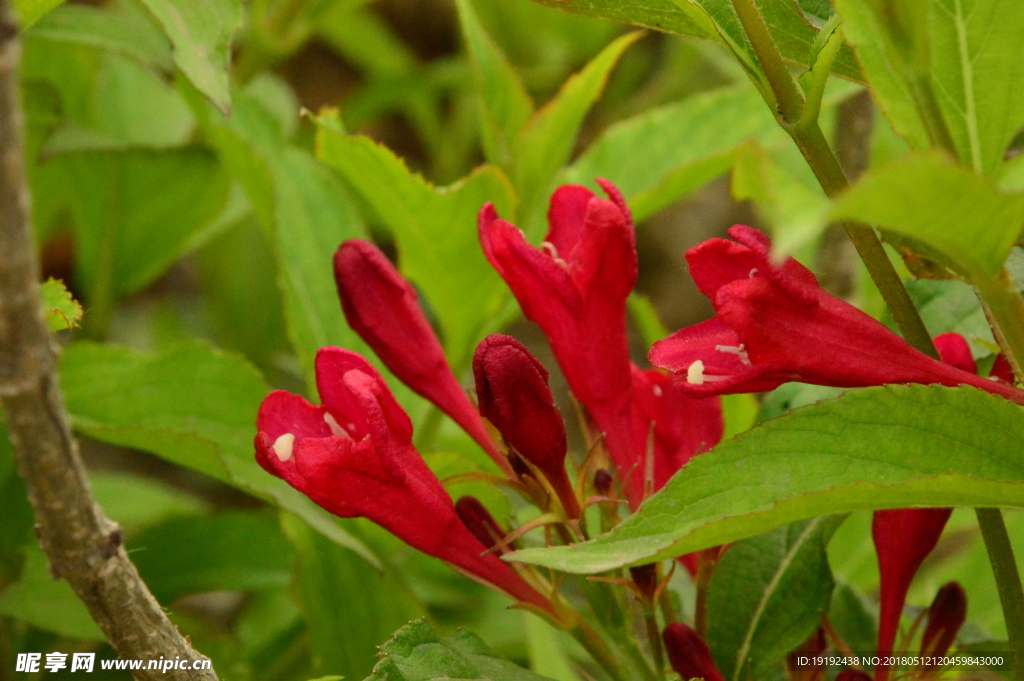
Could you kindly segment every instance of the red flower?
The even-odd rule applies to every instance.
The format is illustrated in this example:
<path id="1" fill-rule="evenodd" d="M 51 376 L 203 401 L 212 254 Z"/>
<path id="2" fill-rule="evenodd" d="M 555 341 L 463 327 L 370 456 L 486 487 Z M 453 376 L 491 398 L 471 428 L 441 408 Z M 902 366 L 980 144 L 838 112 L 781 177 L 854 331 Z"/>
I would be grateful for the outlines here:
<path id="1" fill-rule="evenodd" d="M 908 509 L 876 511 L 873 520 L 873 536 L 880 569 L 880 613 L 877 652 L 882 653 L 892 652 L 907 593 L 911 583 L 926 556 L 933 550 L 953 509 L 930 509 Z M 880 664 L 875 671 L 875 681 L 887 681 L 889 666 Z"/>
<path id="2" fill-rule="evenodd" d="M 440 343 L 418 304 L 416 292 L 379 249 L 366 241 L 350 240 L 341 244 L 334 257 L 334 272 L 343 310 L 349 324 L 372 349 L 397 378 L 435 405 L 462 427 L 495 461 L 506 473 L 511 471 L 491 440 L 476 410 L 460 386 L 447 361 Z"/>
<path id="3" fill-rule="evenodd" d="M 716 397 L 692 397 L 667 375 L 658 370 L 643 370 L 632 366 L 632 382 L 634 433 L 638 443 L 635 448 L 636 458 L 630 469 L 620 471 L 631 508 L 635 510 L 648 495 L 661 489 L 670 478 L 696 455 L 709 451 L 722 439 L 724 425 L 720 400 Z M 649 453 L 651 457 L 651 490 L 645 490 Z"/>
<path id="4" fill-rule="evenodd" d="M 896 383 L 939 384 L 949 386 L 970 385 L 1024 404 L 1024 392 L 939 362 L 912 348 L 874 319 L 822 290 L 811 272 L 791 258 L 779 266 L 770 261 L 770 240 L 752 228 L 737 224 L 728 231 L 734 241 L 712 238 L 686 253 L 692 276 L 701 292 L 711 299 L 718 316 L 708 321 L 679 331 L 651 348 L 651 363 L 686 377 L 680 384 L 693 395 L 763 392 L 790 381 L 842 387 L 857 387 Z"/>
<path id="5" fill-rule="evenodd" d="M 615 463 L 622 469 L 632 463 L 634 446 L 630 408 L 630 366 L 626 330 L 626 300 L 637 278 L 637 260 L 631 215 L 617 189 L 608 182 L 598 180 L 611 200 L 600 199 L 582 186 L 562 186 L 553 194 L 548 217 L 551 228 L 540 250 L 530 245 L 520 230 L 499 218 L 492 204 L 486 204 L 479 214 L 479 230 L 484 253 L 512 290 L 527 318 L 537 323 L 547 336 L 558 362 L 576 398 L 585 406 L 598 430 L 604 433 L 608 449 Z"/>
<path id="6" fill-rule="evenodd" d="M 706 681 L 725 681 L 723 677 L 715 665 L 707 645 L 689 626 L 678 623 L 674 623 L 667 626 L 662 634 L 671 667 L 678 673 L 683 680 L 687 680 L 700 678 Z"/>
<path id="7" fill-rule="evenodd" d="M 257 420 L 256 459 L 266 471 L 284 480 L 327 510 L 341 517 L 365 517 L 377 523 L 413 547 L 449 563 L 452 567 L 527 604 L 553 614 L 551 603 L 494 555 L 481 556 L 487 549 L 460 520 L 448 494 L 411 444 L 412 424 L 379 375 L 360 355 L 336 348 L 322 348 L 316 358 L 317 383 L 323 406 L 313 406 L 300 397 L 279 390 L 270 394 L 261 405 Z"/>
<path id="8" fill-rule="evenodd" d="M 495 426 L 512 449 L 542 472 L 561 501 L 566 512 L 572 519 L 579 516 L 580 508 L 566 470 L 567 440 L 564 424 L 548 386 L 548 372 L 538 360 L 519 342 L 508 336 L 495 334 L 486 338 L 476 349 L 473 364 L 480 413 Z"/>

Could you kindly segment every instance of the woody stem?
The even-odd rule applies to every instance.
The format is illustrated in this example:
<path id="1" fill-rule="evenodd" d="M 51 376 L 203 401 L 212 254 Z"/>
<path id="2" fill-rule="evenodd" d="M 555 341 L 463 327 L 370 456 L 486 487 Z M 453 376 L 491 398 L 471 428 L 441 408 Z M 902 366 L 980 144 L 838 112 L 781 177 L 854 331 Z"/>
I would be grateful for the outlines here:
<path id="1" fill-rule="evenodd" d="M 805 101 L 777 47 L 754 0 L 732 0 L 746 34 L 765 73 L 775 101 L 767 102 L 776 113 L 779 124 L 793 139 L 826 194 L 831 198 L 849 187 L 849 181 L 823 134 L 817 120 L 802 120 Z M 934 358 L 938 356 L 930 337 L 915 307 L 873 228 L 855 223 L 843 223 L 847 233 L 889 308 L 904 338 L 910 345 Z"/>

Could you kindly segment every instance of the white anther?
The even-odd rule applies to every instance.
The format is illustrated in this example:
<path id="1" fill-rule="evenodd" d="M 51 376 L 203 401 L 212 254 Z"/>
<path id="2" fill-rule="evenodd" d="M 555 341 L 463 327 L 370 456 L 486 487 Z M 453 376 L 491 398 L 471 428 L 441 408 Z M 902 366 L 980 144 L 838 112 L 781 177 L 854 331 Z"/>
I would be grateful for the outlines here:
<path id="1" fill-rule="evenodd" d="M 749 278 L 753 278 L 757 275 L 759 270 L 756 268 L 752 268 L 754 269 L 751 269 L 748 275 Z"/>
<path id="2" fill-rule="evenodd" d="M 564 260 L 560 258 L 556 247 L 554 244 L 548 241 L 543 241 L 539 248 L 564 270 L 568 271 L 569 266 Z"/>
<path id="3" fill-rule="evenodd" d="M 344 430 L 336 420 L 328 411 L 323 414 L 323 419 L 330 428 L 332 435 L 339 437 L 344 437 L 351 439 L 349 433 Z"/>
<path id="4" fill-rule="evenodd" d="M 748 354 L 743 343 L 738 346 L 715 345 L 717 351 L 729 354 L 735 354 L 745 366 L 752 366 Z"/>
<path id="5" fill-rule="evenodd" d="M 292 457 L 293 447 L 295 439 L 295 435 L 290 433 L 285 433 L 276 439 L 272 447 L 275 453 L 281 462 L 286 462 Z"/>
<path id="6" fill-rule="evenodd" d="M 687 382 L 694 385 L 703 385 L 705 381 L 704 372 L 704 364 L 701 360 L 697 360 L 690 365 L 687 370 Z"/>
<path id="7" fill-rule="evenodd" d="M 654 384 L 653 389 L 653 393 L 654 393 L 656 397 L 662 397 L 663 395 L 663 389 L 659 386 Z"/>

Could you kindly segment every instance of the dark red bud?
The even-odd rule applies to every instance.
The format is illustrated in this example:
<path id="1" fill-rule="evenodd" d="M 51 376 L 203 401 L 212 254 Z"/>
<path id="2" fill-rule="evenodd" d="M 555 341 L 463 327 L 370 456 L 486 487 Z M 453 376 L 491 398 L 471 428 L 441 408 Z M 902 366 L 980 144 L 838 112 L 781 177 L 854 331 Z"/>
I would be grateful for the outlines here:
<path id="1" fill-rule="evenodd" d="M 872 681 L 871 676 L 864 671 L 853 669 L 845 669 L 837 675 L 835 681 Z"/>
<path id="2" fill-rule="evenodd" d="M 593 483 L 595 491 L 602 496 L 611 496 L 614 480 L 613 476 L 605 469 L 599 469 L 594 475 Z"/>
<path id="3" fill-rule="evenodd" d="M 954 641 L 958 632 L 966 620 L 967 608 L 967 597 L 961 585 L 956 582 L 949 582 L 939 590 L 928 611 L 926 627 L 922 638 L 921 647 L 923 652 L 938 656 L 945 655 Z"/>
<path id="4" fill-rule="evenodd" d="M 632 579 L 643 599 L 649 603 L 653 603 L 655 594 L 658 586 L 658 576 L 657 563 L 650 564 L 629 568 Z"/>
<path id="5" fill-rule="evenodd" d="M 489 549 L 505 539 L 505 533 L 479 500 L 471 496 L 463 496 L 455 504 L 456 513 L 462 522 L 478 541 Z"/>
<path id="6" fill-rule="evenodd" d="M 686 625 L 678 623 L 674 623 L 667 626 L 662 634 L 671 666 L 684 680 L 699 678 L 705 681 L 724 681 L 724 677 L 720 673 L 714 663 L 706 643 L 702 641 L 693 629 Z"/>
<path id="7" fill-rule="evenodd" d="M 518 478 L 522 480 L 535 477 L 533 472 L 522 458 L 515 452 L 509 452 L 508 457 L 507 456 L 510 465 Z"/>

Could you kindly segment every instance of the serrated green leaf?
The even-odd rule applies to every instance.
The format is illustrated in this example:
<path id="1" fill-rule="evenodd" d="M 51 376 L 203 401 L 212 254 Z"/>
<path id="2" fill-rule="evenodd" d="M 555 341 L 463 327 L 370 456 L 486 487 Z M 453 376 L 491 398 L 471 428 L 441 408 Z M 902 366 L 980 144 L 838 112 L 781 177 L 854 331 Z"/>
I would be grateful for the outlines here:
<path id="1" fill-rule="evenodd" d="M 482 336 L 483 329 L 500 310 L 509 293 L 483 255 L 477 235 L 477 214 L 485 203 L 492 202 L 502 216 L 512 215 L 516 200 L 511 187 L 501 170 L 486 165 L 451 187 L 436 188 L 419 175 L 409 171 L 402 160 L 385 147 L 365 137 L 343 135 L 321 124 L 317 134 L 317 157 L 336 170 L 360 199 L 370 206 L 378 218 L 392 233 L 397 243 L 399 269 L 423 291 L 430 306 L 439 319 L 447 354 L 457 372 L 467 365 L 471 350 Z"/>
<path id="2" fill-rule="evenodd" d="M 483 120 L 482 130 L 483 146 L 488 160 L 495 165 L 506 167 L 510 165 L 515 154 L 518 135 L 534 112 L 534 105 L 520 78 L 480 23 L 470 0 L 456 0 L 463 34 L 470 56 Z"/>
<path id="3" fill-rule="evenodd" d="M 848 391 L 839 398 L 801 409 L 752 429 L 694 459 L 636 513 L 610 533 L 577 546 L 524 550 L 510 554 L 510 559 L 578 573 L 595 573 L 630 564 L 641 564 L 739 540 L 803 519 L 858 510 L 926 506 L 1024 506 L 1024 455 L 1017 444 L 1024 435 L 1024 415 L 1017 406 L 976 389 L 894 385 Z"/>
<path id="4" fill-rule="evenodd" d="M 825 549 L 832 534 L 844 518 L 840 517 L 821 517 L 740 541 L 732 545 L 717 564 L 708 592 L 708 615 L 706 639 L 718 668 L 727 679 L 764 678 L 769 670 L 808 638 L 821 623 L 821 614 L 828 609 L 833 583 Z"/>
<path id="5" fill-rule="evenodd" d="M 83 314 L 82 306 L 74 299 L 61 280 L 50 278 L 40 286 L 40 294 L 50 331 L 56 331 L 74 328 L 78 326 Z"/>
<path id="6" fill-rule="evenodd" d="M 262 399 L 269 391 L 257 371 L 239 357 L 226 354 L 201 343 L 189 343 L 167 348 L 158 353 L 143 353 L 116 346 L 79 343 L 69 346 L 60 359 L 61 382 L 74 429 L 101 441 L 141 449 L 234 486 L 269 501 L 301 517 L 323 535 L 375 562 L 373 554 L 360 542 L 339 527 L 331 516 L 283 481 L 263 471 L 255 461 L 252 441 L 255 434 L 255 417 Z"/>
<path id="7" fill-rule="evenodd" d="M 141 0 L 163 28 L 173 45 L 173 59 L 184 75 L 226 115 L 230 109 L 230 89 L 227 69 L 230 63 L 232 36 L 242 23 L 242 8 L 239 0 L 205 0 L 199 3 L 188 0 Z"/>
<path id="8" fill-rule="evenodd" d="M 427 681 L 446 678 L 457 679 L 461 681 L 545 681 L 545 677 L 531 673 L 496 655 L 476 636 L 464 630 L 442 639 L 425 620 L 418 620 L 397 631 L 392 639 L 379 647 L 382 658 L 366 681 Z"/>
<path id="9" fill-rule="evenodd" d="M 555 175 L 568 161 L 576 142 L 577 135 L 585 117 L 604 89 L 611 71 L 627 48 L 642 36 L 640 32 L 634 32 L 620 37 L 611 43 L 579 72 L 568 79 L 553 98 L 536 113 L 519 135 L 511 167 L 511 178 L 522 203 L 521 215 L 527 221 L 526 230 L 529 235 L 542 223 Z"/>
<path id="10" fill-rule="evenodd" d="M 994 182 L 978 175 L 938 152 L 926 152 L 913 155 L 882 167 L 870 170 L 850 189 L 834 201 L 830 217 L 835 220 L 848 219 L 878 226 L 921 241 L 934 248 L 973 275 L 989 277 L 1000 271 L 1021 230 L 1024 219 L 1024 194 L 1001 193 Z"/>
<path id="11" fill-rule="evenodd" d="M 304 617 L 310 640 L 314 673 L 323 674 L 337 673 L 351 679 L 363 679 L 372 671 L 376 658 L 377 646 L 395 629 L 422 615 L 424 611 L 401 582 L 397 572 L 389 571 L 381 574 L 351 553 L 324 539 L 293 519 L 284 517 L 283 528 L 299 556 L 293 574 L 292 592 Z"/>

